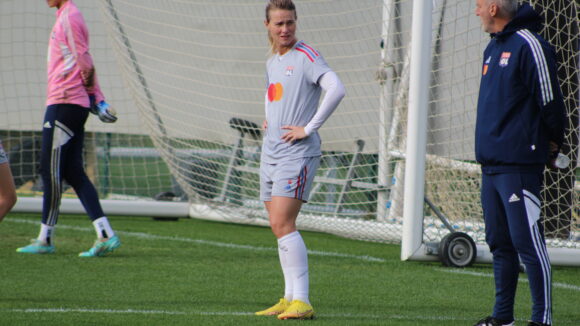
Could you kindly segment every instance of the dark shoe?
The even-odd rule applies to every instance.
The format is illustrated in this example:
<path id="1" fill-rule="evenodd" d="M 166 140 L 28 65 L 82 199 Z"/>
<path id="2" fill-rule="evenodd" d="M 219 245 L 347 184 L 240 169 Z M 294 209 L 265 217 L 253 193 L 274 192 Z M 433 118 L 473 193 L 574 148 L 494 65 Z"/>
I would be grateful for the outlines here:
<path id="1" fill-rule="evenodd" d="M 474 326 L 514 326 L 514 321 L 497 319 L 491 316 L 489 316 L 477 322 Z"/>
<path id="2" fill-rule="evenodd" d="M 551 325 L 538 322 L 536 322 L 530 321 L 528 324 L 528 326 L 551 326 Z"/>

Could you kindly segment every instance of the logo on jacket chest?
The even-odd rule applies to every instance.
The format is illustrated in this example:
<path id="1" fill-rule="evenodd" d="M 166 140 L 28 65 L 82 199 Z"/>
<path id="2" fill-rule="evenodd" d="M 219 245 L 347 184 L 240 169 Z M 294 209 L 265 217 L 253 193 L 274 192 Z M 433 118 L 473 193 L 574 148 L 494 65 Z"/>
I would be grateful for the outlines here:
<path id="1" fill-rule="evenodd" d="M 292 76 L 294 72 L 294 66 L 287 66 L 286 68 L 285 75 L 288 76 Z"/>
<path id="2" fill-rule="evenodd" d="M 482 74 L 485 75 L 487 74 L 490 62 L 491 62 L 491 56 L 487 58 L 484 64 Z"/>
<path id="3" fill-rule="evenodd" d="M 506 67 L 508 65 L 510 56 L 511 56 L 511 52 L 503 52 L 501 55 L 500 59 L 499 64 L 501 67 Z"/>

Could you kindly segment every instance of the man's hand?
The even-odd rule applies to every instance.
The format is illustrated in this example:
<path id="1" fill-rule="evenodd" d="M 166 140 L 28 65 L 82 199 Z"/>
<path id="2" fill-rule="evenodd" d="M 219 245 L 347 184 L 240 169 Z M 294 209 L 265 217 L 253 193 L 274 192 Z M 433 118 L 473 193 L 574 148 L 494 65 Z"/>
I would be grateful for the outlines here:
<path id="1" fill-rule="evenodd" d="M 568 167 L 570 163 L 570 161 L 569 157 L 565 155 L 560 153 L 560 148 L 556 143 L 552 142 L 549 143 L 550 157 L 550 161 L 548 165 L 548 168 L 552 170 L 564 169 Z"/>
<path id="2" fill-rule="evenodd" d="M 556 156 L 560 149 L 558 145 L 554 142 L 550 141 L 549 144 L 549 149 L 552 156 Z"/>
<path id="3" fill-rule="evenodd" d="M 282 129 L 287 130 L 291 130 L 287 132 L 280 138 L 285 142 L 289 142 L 292 143 L 298 140 L 306 138 L 307 136 L 304 130 L 304 127 L 294 126 L 283 126 Z"/>

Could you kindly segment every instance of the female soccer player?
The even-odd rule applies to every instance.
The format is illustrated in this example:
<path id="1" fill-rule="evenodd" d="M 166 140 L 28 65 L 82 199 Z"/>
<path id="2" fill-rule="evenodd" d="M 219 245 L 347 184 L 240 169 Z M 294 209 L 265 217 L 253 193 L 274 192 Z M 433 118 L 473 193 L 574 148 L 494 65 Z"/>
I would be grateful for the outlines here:
<path id="1" fill-rule="evenodd" d="M 260 196 L 264 203 L 269 215 L 271 229 L 278 240 L 279 255 L 285 282 L 285 296 L 275 305 L 265 310 L 256 312 L 257 315 L 277 315 L 277 319 L 308 319 L 314 317 L 314 311 L 309 301 L 309 287 L 307 250 L 303 240 L 296 228 L 296 220 L 302 204 L 308 200 L 309 193 L 321 157 L 320 138 L 317 131 L 336 108 L 345 94 L 344 87 L 338 77 L 329 67 L 320 53 L 303 41 L 298 41 L 295 35 L 297 22 L 297 13 L 292 0 L 270 0 L 266 7 L 266 18 L 264 23 L 268 32 L 272 55 L 267 62 L 267 81 L 265 135 L 262 148 L 260 174 Z M 326 92 L 322 102 L 318 107 L 322 89 Z"/>
<path id="2" fill-rule="evenodd" d="M 46 0 L 49 8 L 57 8 L 55 24 L 50 35 L 48 50 L 47 106 L 42 130 L 41 173 L 43 184 L 43 209 L 39 236 L 29 245 L 17 249 L 17 253 L 50 254 L 56 252 L 52 239 L 59 215 L 59 209 L 63 188 L 63 179 L 75 190 L 93 225 L 98 236 L 93 247 L 79 254 L 82 257 L 101 257 L 113 251 L 121 245 L 120 239 L 113 230 L 101 207 L 96 189 L 86 174 L 82 157 L 85 131 L 84 126 L 90 112 L 96 114 L 102 122 L 113 123 L 117 119 L 110 107 L 105 101 L 97 80 L 92 58 L 89 52 L 89 36 L 87 26 L 81 13 L 72 0 Z"/>

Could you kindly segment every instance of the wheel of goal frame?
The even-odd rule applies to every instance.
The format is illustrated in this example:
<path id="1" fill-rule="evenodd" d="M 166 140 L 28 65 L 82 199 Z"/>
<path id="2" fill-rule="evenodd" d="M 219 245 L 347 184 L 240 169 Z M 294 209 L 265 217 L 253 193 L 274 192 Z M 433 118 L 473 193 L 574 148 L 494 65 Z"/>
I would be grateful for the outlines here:
<path id="1" fill-rule="evenodd" d="M 465 233 L 461 232 L 454 232 L 445 236 L 441 241 L 439 245 L 439 256 L 443 264 L 450 267 L 467 267 L 473 264 L 475 260 L 477 251 L 475 243 L 471 237 Z"/>
<path id="2" fill-rule="evenodd" d="M 176 194 L 170 191 L 165 191 L 155 195 L 154 199 L 158 201 L 172 201 L 178 197 Z M 177 221 L 180 219 L 176 217 L 174 217 L 153 216 L 152 219 L 158 221 Z"/>

